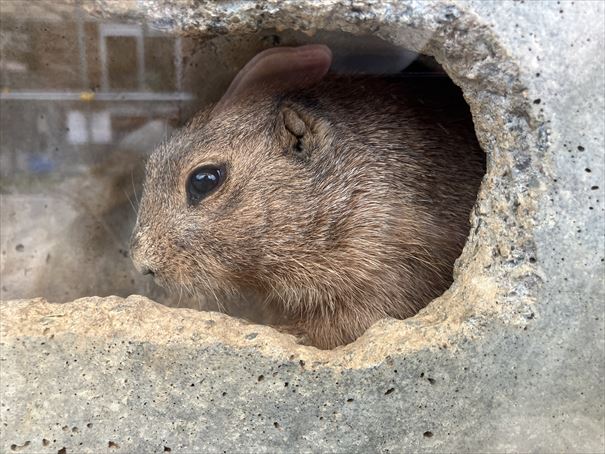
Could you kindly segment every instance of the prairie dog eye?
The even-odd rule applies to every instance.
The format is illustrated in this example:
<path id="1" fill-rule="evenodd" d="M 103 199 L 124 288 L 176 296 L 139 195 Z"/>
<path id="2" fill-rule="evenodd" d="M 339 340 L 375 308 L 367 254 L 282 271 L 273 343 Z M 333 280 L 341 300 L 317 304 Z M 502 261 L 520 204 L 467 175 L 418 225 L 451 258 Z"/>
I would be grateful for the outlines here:
<path id="1" fill-rule="evenodd" d="M 224 167 L 210 166 L 204 166 L 194 170 L 189 177 L 187 183 L 187 194 L 189 203 L 193 205 L 197 203 L 210 194 L 217 188 L 219 187 L 223 180 L 225 175 Z"/>

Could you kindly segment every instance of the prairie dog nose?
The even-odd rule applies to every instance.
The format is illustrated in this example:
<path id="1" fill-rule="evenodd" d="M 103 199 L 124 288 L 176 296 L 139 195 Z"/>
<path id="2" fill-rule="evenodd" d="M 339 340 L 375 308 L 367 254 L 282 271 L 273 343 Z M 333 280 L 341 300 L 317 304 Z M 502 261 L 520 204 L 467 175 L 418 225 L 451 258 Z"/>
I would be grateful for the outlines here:
<path id="1" fill-rule="evenodd" d="M 155 278 L 156 273 L 152 266 L 148 265 L 150 264 L 145 262 L 147 261 L 140 260 L 140 259 L 133 251 L 132 256 L 132 260 L 135 267 L 142 275 L 149 275 L 153 278 Z"/>
<path id="2" fill-rule="evenodd" d="M 133 263 L 135 267 L 141 274 L 146 275 L 150 275 L 155 278 L 155 273 L 153 269 L 147 264 L 142 256 L 140 244 L 141 242 L 141 235 L 135 231 L 131 237 L 130 248 L 130 255 Z"/>
<path id="3" fill-rule="evenodd" d="M 140 269 L 140 272 L 144 275 L 151 275 L 151 277 L 155 277 L 155 272 L 150 268 L 146 266 L 142 266 Z"/>

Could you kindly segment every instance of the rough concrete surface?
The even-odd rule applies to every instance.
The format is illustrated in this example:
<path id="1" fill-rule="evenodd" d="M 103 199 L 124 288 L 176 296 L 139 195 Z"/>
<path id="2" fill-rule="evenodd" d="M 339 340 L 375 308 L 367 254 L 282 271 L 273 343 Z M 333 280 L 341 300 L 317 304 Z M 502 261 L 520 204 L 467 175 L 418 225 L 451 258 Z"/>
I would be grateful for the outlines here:
<path id="1" fill-rule="evenodd" d="M 312 38 L 320 29 L 374 35 L 396 44 L 434 56 L 463 91 L 472 111 L 479 140 L 488 155 L 488 170 L 471 220 L 472 228 L 467 246 L 457 264 L 456 281 L 448 292 L 410 320 L 382 320 L 355 343 L 329 352 L 297 345 L 292 337 L 214 313 L 165 308 L 143 298 L 89 298 L 58 306 L 36 299 L 1 303 L 1 452 L 392 452 L 479 451 L 502 452 L 601 452 L 605 449 L 604 226 L 604 5 L 599 2 L 355 2 L 319 1 L 213 2 L 186 0 L 94 1 L 85 4 L 94 13 L 118 19 L 141 20 L 168 30 L 209 37 L 219 34 L 247 34 L 268 29 L 300 29 Z"/>

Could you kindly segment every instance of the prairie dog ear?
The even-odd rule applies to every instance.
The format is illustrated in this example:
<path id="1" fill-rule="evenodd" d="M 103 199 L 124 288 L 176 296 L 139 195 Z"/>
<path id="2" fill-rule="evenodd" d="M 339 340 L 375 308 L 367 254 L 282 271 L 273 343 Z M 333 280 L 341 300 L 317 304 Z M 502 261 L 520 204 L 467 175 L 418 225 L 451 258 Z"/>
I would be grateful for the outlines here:
<path id="1" fill-rule="evenodd" d="M 320 137 L 323 130 L 321 121 L 310 114 L 294 107 L 287 106 L 283 106 L 278 118 L 276 136 L 280 142 L 285 154 L 301 162 L 308 162 L 316 149 L 320 144 Z"/>
<path id="2" fill-rule="evenodd" d="M 268 86 L 280 90 L 290 90 L 310 85 L 322 79 L 329 70 L 332 60 L 332 54 L 329 48 L 324 45 L 314 44 L 296 47 L 281 47 L 269 49 L 260 53 L 247 63 L 234 79 L 228 89 L 214 109 L 215 111 L 257 89 L 264 86 Z"/>
<path id="3" fill-rule="evenodd" d="M 282 110 L 283 125 L 287 131 L 295 137 L 301 138 L 307 131 L 308 127 L 304 120 L 299 113 L 288 107 L 284 107 Z"/>

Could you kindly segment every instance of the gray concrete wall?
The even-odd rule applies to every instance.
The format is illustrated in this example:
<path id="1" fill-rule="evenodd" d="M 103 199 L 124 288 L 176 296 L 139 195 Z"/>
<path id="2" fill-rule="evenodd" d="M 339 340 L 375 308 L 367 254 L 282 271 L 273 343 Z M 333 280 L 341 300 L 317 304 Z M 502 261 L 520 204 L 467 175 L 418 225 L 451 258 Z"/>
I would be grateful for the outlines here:
<path id="1" fill-rule="evenodd" d="M 88 6 L 95 12 L 126 18 L 145 18 L 156 25 L 206 36 L 250 33 L 264 29 L 301 29 L 312 37 L 316 30 L 338 30 L 375 35 L 393 43 L 434 56 L 462 88 L 473 113 L 478 137 L 488 156 L 488 170 L 471 220 L 472 230 L 451 289 L 411 320 L 382 320 L 353 344 L 329 352 L 298 346 L 291 337 L 218 314 L 166 308 L 141 297 L 78 300 L 64 305 L 52 305 L 40 300 L 2 302 L 1 389 L 2 452 L 327 452 L 476 451 L 602 452 L 605 448 L 604 397 L 604 259 L 604 10 L 601 2 L 365 2 L 358 4 L 335 2 L 202 2 L 150 0 L 111 3 L 98 0 Z"/>

